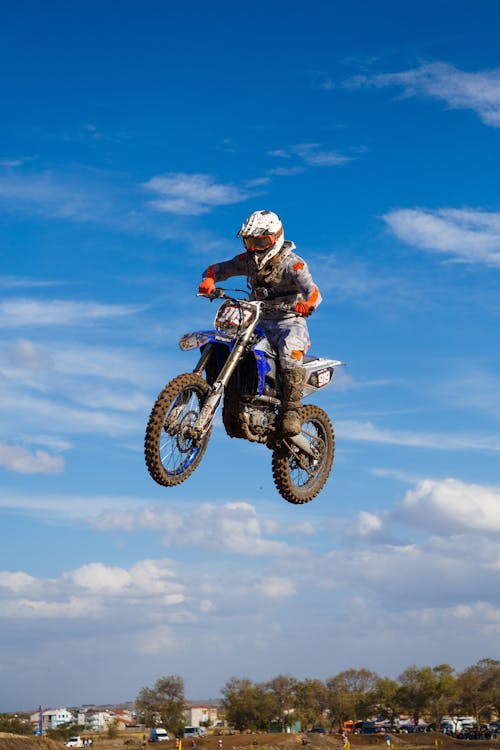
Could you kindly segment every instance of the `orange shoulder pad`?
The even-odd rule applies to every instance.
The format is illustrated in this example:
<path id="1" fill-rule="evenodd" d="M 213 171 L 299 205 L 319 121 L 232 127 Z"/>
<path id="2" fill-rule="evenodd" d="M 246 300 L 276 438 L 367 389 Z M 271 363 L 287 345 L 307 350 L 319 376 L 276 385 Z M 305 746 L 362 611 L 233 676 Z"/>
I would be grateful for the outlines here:
<path id="1" fill-rule="evenodd" d="M 304 267 L 304 263 L 300 261 L 298 262 L 296 262 L 293 266 L 293 270 L 296 271 Z"/>

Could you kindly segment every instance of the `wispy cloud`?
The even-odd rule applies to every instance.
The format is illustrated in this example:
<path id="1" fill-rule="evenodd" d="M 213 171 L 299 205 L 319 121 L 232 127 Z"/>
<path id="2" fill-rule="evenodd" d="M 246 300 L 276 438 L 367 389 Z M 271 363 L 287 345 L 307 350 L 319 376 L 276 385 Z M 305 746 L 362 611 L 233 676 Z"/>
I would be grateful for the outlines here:
<path id="1" fill-rule="evenodd" d="M 63 282 L 17 276 L 0 276 L 0 288 L 8 289 L 23 288 L 35 288 L 39 287 L 41 288 L 61 285 Z"/>
<path id="2" fill-rule="evenodd" d="M 18 298 L 0 302 L 0 324 L 5 328 L 14 328 L 27 327 L 80 325 L 98 320 L 122 317 L 134 314 L 143 309 L 139 306 L 104 304 L 91 301 L 87 302 L 81 302 L 69 300 L 38 300 L 31 298 Z"/>
<path id="3" fill-rule="evenodd" d="M 459 369 L 459 373 L 455 376 L 448 379 L 437 389 L 440 397 L 447 403 L 457 407 L 471 409 L 475 411 L 479 410 L 496 421 L 500 416 L 500 377 L 480 368 L 473 368 L 463 364 Z"/>
<path id="4" fill-rule="evenodd" d="M 225 184 L 217 182 L 213 176 L 205 174 L 169 173 L 163 175 L 155 176 L 143 184 L 143 188 L 157 196 L 156 198 L 150 201 L 150 205 L 157 211 L 183 215 L 199 215 L 207 213 L 217 206 L 233 204 L 246 200 L 249 196 L 246 191 L 232 184 Z"/>
<path id="5" fill-rule="evenodd" d="M 285 159 L 298 158 L 304 165 L 312 167 L 317 167 L 340 166 L 352 160 L 353 157 L 346 156 L 336 151 L 323 149 L 321 144 L 313 142 L 297 144 L 286 148 L 276 149 L 268 152 L 268 155 L 277 158 Z M 296 166 L 269 170 L 268 173 L 277 175 L 281 174 L 286 175 L 291 175 L 299 173 L 302 169 Z"/>
<path id="6" fill-rule="evenodd" d="M 482 264 L 500 268 L 500 212 L 485 212 L 467 208 L 461 209 L 448 208 L 433 210 L 417 209 L 398 209 L 389 212 L 382 217 L 389 228 L 401 240 L 418 248 L 432 252 L 450 255 L 457 261 Z"/>
<path id="7" fill-rule="evenodd" d="M 475 450 L 486 452 L 500 452 L 500 437 L 496 435 L 477 435 L 466 433 L 462 434 L 456 433 L 425 433 L 380 429 L 370 422 L 348 421 L 337 421 L 336 425 L 338 433 L 344 439 L 355 441 L 396 445 L 420 448 L 428 448 L 440 450 L 455 451 Z"/>
<path id="8" fill-rule="evenodd" d="M 0 201 L 7 209 L 29 211 L 45 217 L 53 218 L 76 219 L 83 221 L 90 221 L 103 214 L 103 208 L 108 202 L 103 191 L 92 190 L 81 180 L 55 175 L 50 169 L 42 172 L 32 173 L 11 172 L 6 174 L 0 174 Z"/>
<path id="9" fill-rule="evenodd" d="M 449 64 L 442 62 L 435 62 L 402 72 L 356 76 L 343 84 L 350 87 L 368 86 L 380 88 L 390 86 L 403 87 L 405 96 L 426 96 L 446 102 L 452 109 L 471 109 L 478 115 L 484 124 L 495 128 L 500 127 L 500 69 L 485 70 L 476 72 L 464 72 Z"/>
<path id="10" fill-rule="evenodd" d="M 295 145 L 291 150 L 308 165 L 316 167 L 331 166 L 337 166 L 342 165 L 352 160 L 352 158 L 338 153 L 337 151 L 326 151 L 321 148 L 321 144 L 315 143 L 305 143 Z"/>

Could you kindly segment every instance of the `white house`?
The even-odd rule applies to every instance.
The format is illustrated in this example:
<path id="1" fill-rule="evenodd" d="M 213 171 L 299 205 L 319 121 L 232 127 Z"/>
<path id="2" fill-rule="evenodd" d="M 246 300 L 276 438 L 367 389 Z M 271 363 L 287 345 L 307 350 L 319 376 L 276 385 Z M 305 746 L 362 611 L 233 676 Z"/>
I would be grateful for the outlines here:
<path id="1" fill-rule="evenodd" d="M 218 718 L 217 707 L 213 706 L 199 705 L 186 705 L 184 709 L 184 715 L 187 726 L 191 726 L 198 727 L 204 725 L 207 721 L 212 725 L 216 723 Z"/>
<path id="2" fill-rule="evenodd" d="M 75 716 L 65 708 L 60 708 L 56 709 L 47 709 L 42 712 L 42 728 L 45 732 L 48 729 L 56 729 L 65 724 L 70 724 L 75 722 Z M 39 711 L 31 715 L 30 718 L 31 723 L 38 725 L 39 719 Z"/>
<path id="3" fill-rule="evenodd" d="M 112 714 L 108 711 L 97 711 L 93 712 L 89 712 L 86 717 L 86 728 L 94 732 L 99 732 L 106 731 L 109 724 L 113 722 L 114 718 Z"/>

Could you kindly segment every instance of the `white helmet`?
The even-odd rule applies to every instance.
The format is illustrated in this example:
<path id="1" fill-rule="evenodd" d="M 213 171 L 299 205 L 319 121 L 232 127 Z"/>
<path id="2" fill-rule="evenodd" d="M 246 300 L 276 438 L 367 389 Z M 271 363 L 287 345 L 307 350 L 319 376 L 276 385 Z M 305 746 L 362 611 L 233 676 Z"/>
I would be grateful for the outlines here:
<path id="1" fill-rule="evenodd" d="M 237 235 L 238 237 L 242 237 L 247 252 L 254 254 L 255 263 L 260 270 L 273 258 L 277 255 L 283 246 L 284 242 L 284 232 L 282 223 L 278 215 L 268 210 L 259 210 L 252 213 L 245 221 L 242 225 Z"/>

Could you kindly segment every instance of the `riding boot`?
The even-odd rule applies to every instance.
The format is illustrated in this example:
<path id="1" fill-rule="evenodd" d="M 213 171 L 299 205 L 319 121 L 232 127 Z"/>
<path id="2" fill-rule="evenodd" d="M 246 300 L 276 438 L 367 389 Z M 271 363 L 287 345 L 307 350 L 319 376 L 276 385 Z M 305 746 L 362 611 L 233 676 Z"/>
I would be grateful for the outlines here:
<path id="1" fill-rule="evenodd" d="M 283 368 L 282 373 L 283 399 L 282 407 L 281 430 L 283 436 L 291 437 L 300 433 L 301 429 L 300 409 L 302 405 L 301 401 L 304 381 L 305 379 L 305 368 L 296 366 L 289 368 Z"/>

